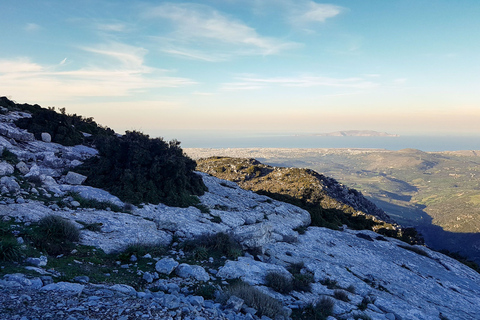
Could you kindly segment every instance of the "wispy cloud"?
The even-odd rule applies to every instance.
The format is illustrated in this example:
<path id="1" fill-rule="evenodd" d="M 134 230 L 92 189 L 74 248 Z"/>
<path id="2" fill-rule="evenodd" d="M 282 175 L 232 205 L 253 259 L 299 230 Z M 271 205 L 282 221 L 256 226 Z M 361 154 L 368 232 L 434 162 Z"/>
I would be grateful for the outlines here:
<path id="1" fill-rule="evenodd" d="M 144 64 L 144 57 L 148 52 L 145 48 L 136 47 L 116 42 L 108 42 L 110 43 L 102 44 L 97 46 L 91 47 L 82 47 L 83 50 L 89 52 L 105 56 L 105 57 L 114 59 L 121 64 L 124 68 L 135 69 L 144 72 L 148 72 L 148 68 Z"/>
<path id="2" fill-rule="evenodd" d="M 108 32 L 123 32 L 127 30 L 127 28 L 125 24 L 121 23 L 98 23 L 96 26 L 98 30 Z"/>
<path id="3" fill-rule="evenodd" d="M 27 23 L 24 28 L 25 31 L 29 32 L 33 32 L 37 31 L 41 29 L 40 25 L 33 23 Z"/>
<path id="4" fill-rule="evenodd" d="M 160 22 L 170 22 L 174 30 L 166 37 L 159 38 L 159 40 L 169 45 L 169 53 L 187 57 L 205 60 L 203 57 L 213 52 L 215 58 L 237 55 L 265 55 L 276 54 L 297 44 L 273 38 L 262 36 L 253 28 L 233 17 L 224 14 L 206 5 L 165 3 L 154 8 L 149 9 L 144 16 L 151 19 L 156 19 Z M 192 55 L 191 46 L 195 46 L 197 53 Z"/>
<path id="5" fill-rule="evenodd" d="M 377 83 L 358 77 L 342 78 L 337 78 L 313 76 L 301 76 L 297 77 L 274 77 L 270 78 L 250 77 L 240 77 L 236 79 L 239 81 L 224 84 L 222 88 L 224 90 L 251 90 L 277 86 L 284 87 L 332 87 L 343 88 L 366 89 L 377 87 Z"/>
<path id="6" fill-rule="evenodd" d="M 291 21 L 296 24 L 304 24 L 314 22 L 325 22 L 326 19 L 334 17 L 340 14 L 342 10 L 342 8 L 338 6 L 330 4 L 321 4 L 311 1 L 306 2 L 299 2 L 296 9 L 293 13 L 291 17 Z"/>
<path id="7" fill-rule="evenodd" d="M 117 43 L 111 43 L 83 49 L 86 53 L 91 53 L 102 56 L 96 59 L 96 66 L 83 67 L 72 69 L 65 63 L 66 59 L 55 65 L 44 65 L 33 62 L 26 58 L 11 60 L 0 60 L 0 86 L 5 93 L 14 97 L 31 98 L 36 101 L 70 100 L 80 97 L 125 97 L 157 88 L 169 88 L 180 87 L 195 84 L 195 81 L 186 78 L 169 76 L 165 70 L 145 66 L 143 59 L 146 50 Z"/>

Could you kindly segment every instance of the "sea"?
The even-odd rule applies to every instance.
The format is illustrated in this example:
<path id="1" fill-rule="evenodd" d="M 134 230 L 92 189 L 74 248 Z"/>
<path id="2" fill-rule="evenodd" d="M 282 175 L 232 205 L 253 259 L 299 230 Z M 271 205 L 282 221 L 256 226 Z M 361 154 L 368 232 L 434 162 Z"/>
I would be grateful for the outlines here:
<path id="1" fill-rule="evenodd" d="M 387 137 L 354 137 L 350 136 L 342 137 L 303 135 L 279 135 L 255 134 L 247 135 L 217 134 L 205 134 L 199 133 L 195 135 L 178 133 L 175 139 L 181 142 L 181 147 L 186 148 L 367 148 L 393 150 L 391 151 L 411 148 L 429 152 L 468 150 L 480 150 L 480 136 L 409 136 Z"/>

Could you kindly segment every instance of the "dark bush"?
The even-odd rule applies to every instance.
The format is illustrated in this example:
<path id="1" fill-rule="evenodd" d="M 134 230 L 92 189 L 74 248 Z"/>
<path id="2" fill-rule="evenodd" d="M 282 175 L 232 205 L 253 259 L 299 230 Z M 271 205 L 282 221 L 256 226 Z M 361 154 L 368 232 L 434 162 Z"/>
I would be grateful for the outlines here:
<path id="1" fill-rule="evenodd" d="M 39 220 L 37 227 L 33 229 L 33 233 L 31 237 L 35 246 L 39 249 L 47 252 L 48 254 L 53 255 L 64 254 L 70 252 L 74 246 L 74 242 L 79 241 L 80 236 L 80 232 L 72 222 L 59 216 L 49 215 Z"/>
<path id="2" fill-rule="evenodd" d="M 240 245 L 233 237 L 228 234 L 220 232 L 216 234 L 209 234 L 203 235 L 192 240 L 186 241 L 181 244 L 181 248 L 186 252 L 190 253 L 195 260 L 203 260 L 211 256 L 217 256 L 215 257 L 225 256 L 231 259 L 235 259 L 244 254 Z"/>
<path id="3" fill-rule="evenodd" d="M 4 238 L 0 239 L 0 261 L 19 261 L 22 253 L 22 249 L 16 238 L 12 237 L 7 237 L 9 238 Z"/>
<path id="4" fill-rule="evenodd" d="M 350 301 L 350 300 L 346 291 L 342 290 L 336 290 L 335 289 L 334 294 L 335 299 L 347 302 Z"/>
<path id="5" fill-rule="evenodd" d="M 265 277 L 266 285 L 276 291 L 283 294 L 287 294 L 293 290 L 292 280 L 291 277 L 286 275 L 286 274 L 276 271 L 269 271 L 266 275 Z"/>
<path id="6" fill-rule="evenodd" d="M 325 320 L 333 314 L 334 303 L 332 299 L 325 297 L 315 304 L 309 304 L 304 308 L 293 312 L 292 316 L 293 319 L 312 320 Z"/>
<path id="7" fill-rule="evenodd" d="M 17 156 L 6 148 L 3 148 L 2 152 L 0 154 L 0 159 L 9 163 L 13 165 L 17 164 L 19 161 Z"/>
<path id="8" fill-rule="evenodd" d="M 311 285 L 314 281 L 314 275 L 310 272 L 304 269 L 304 262 L 296 263 L 291 265 L 288 269 L 293 277 L 292 282 L 293 290 L 307 292 L 311 291 Z"/>
<path id="9" fill-rule="evenodd" d="M 85 143 L 87 139 L 83 133 L 85 133 L 96 136 L 101 135 L 113 135 L 114 131 L 112 129 L 101 127 L 91 118 L 85 118 L 76 114 L 70 115 L 66 114 L 64 108 L 60 109 L 61 113 L 57 113 L 54 108 L 45 109 L 38 105 L 20 104 L 16 104 L 10 101 L 1 100 L 0 104 L 4 104 L 8 105 L 9 110 L 16 110 L 25 111 L 31 113 L 33 117 L 27 118 L 21 118 L 14 122 L 20 128 L 25 129 L 34 134 L 37 139 L 41 139 L 41 133 L 45 132 L 51 135 L 52 141 L 67 146 L 71 146 Z"/>
<path id="10" fill-rule="evenodd" d="M 77 167 L 76 171 L 87 176 L 86 184 L 106 190 L 117 196 L 123 201 L 137 205 L 143 203 L 151 203 L 155 204 L 162 203 L 173 206 L 187 207 L 198 203 L 198 199 L 193 195 L 202 195 L 206 189 L 200 176 L 194 173 L 196 162 L 185 156 L 177 141 L 164 142 L 161 138 L 150 139 L 148 135 L 133 131 L 120 137 L 114 136 L 104 136 L 97 139 L 95 144 L 100 154 L 85 161 L 83 165 Z"/>
<path id="11" fill-rule="evenodd" d="M 227 290 L 227 293 L 231 296 L 233 295 L 240 298 L 244 300 L 245 304 L 257 310 L 258 314 L 256 314 L 260 317 L 264 315 L 269 317 L 273 319 L 279 316 L 285 316 L 282 304 L 278 301 L 272 297 L 260 291 L 254 287 L 246 283 L 240 281 L 230 286 Z"/>

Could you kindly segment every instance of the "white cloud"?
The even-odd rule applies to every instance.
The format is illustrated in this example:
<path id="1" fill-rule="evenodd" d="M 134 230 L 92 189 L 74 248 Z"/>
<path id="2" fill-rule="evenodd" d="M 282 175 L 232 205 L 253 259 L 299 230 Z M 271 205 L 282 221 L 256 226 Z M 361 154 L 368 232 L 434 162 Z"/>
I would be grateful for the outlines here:
<path id="1" fill-rule="evenodd" d="M 127 30 L 127 28 L 125 24 L 119 23 L 111 23 L 107 24 L 97 24 L 97 29 L 101 31 L 110 32 L 122 32 Z"/>
<path id="2" fill-rule="evenodd" d="M 303 8 L 299 8 L 297 14 L 292 15 L 293 22 L 298 23 L 321 22 L 325 22 L 326 19 L 334 17 L 341 13 L 341 7 L 335 5 L 327 4 L 321 4 L 311 1 L 307 2 Z"/>
<path id="3" fill-rule="evenodd" d="M 239 82 L 228 83 L 224 84 L 223 89 L 226 90 L 234 90 L 259 89 L 276 86 L 287 87 L 331 87 L 344 88 L 367 89 L 377 87 L 378 84 L 358 77 L 344 78 L 319 77 L 317 76 L 300 76 L 298 77 L 274 77 L 270 78 L 248 77 L 238 77 Z"/>
<path id="4" fill-rule="evenodd" d="M 167 71 L 150 67 L 144 65 L 143 57 L 146 53 L 145 49 L 125 45 L 118 43 L 111 43 L 89 48 L 84 48 L 85 52 L 100 55 L 101 59 L 96 59 L 98 65 L 71 69 L 71 64 L 65 64 L 66 59 L 55 65 L 43 65 L 32 62 L 25 58 L 13 60 L 0 60 L 0 86 L 5 94 L 15 97 L 21 97 L 26 100 L 41 101 L 70 100 L 80 97 L 126 97 L 157 88 L 173 88 L 196 84 L 191 79 L 165 75 Z"/>
<path id="5" fill-rule="evenodd" d="M 214 52 L 215 60 L 222 56 L 227 57 L 233 55 L 263 55 L 276 54 L 295 45 L 294 43 L 282 41 L 275 38 L 261 36 L 255 29 L 250 27 L 241 21 L 233 17 L 225 15 L 205 5 L 166 3 L 148 10 L 144 17 L 152 19 L 159 19 L 159 22 L 169 21 L 173 27 L 172 33 L 166 38 L 160 38 L 160 41 L 168 43 L 170 48 L 169 52 L 174 53 L 191 58 L 198 58 L 203 61 L 205 55 Z M 195 46 L 197 54 L 184 54 L 192 52 L 190 46 Z M 204 52 L 199 53 L 200 49 Z"/>
<path id="6" fill-rule="evenodd" d="M 147 71 L 148 68 L 144 66 L 144 57 L 148 52 L 146 49 L 132 46 L 121 43 L 113 42 L 109 42 L 111 43 L 104 44 L 94 47 L 83 47 L 82 49 L 86 51 L 102 55 L 106 57 L 112 58 L 120 62 L 122 66 L 126 68 L 137 69 Z"/>
<path id="7" fill-rule="evenodd" d="M 34 32 L 40 29 L 41 28 L 38 24 L 32 23 L 27 23 L 25 27 L 24 28 L 25 31 L 30 32 Z"/>

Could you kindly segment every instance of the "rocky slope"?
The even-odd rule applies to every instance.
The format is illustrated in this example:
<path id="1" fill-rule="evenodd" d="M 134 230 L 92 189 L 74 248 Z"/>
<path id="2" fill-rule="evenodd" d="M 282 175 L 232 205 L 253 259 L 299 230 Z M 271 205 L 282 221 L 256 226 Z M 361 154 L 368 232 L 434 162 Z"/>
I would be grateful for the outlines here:
<path id="1" fill-rule="evenodd" d="M 373 319 L 480 319 L 480 275 L 457 261 L 422 246 L 412 246 L 398 240 L 381 236 L 371 231 L 345 228 L 340 231 L 310 226 L 311 218 L 308 211 L 241 188 L 235 183 L 198 172 L 208 189 L 196 207 L 182 208 L 145 204 L 137 207 L 126 204 L 103 190 L 81 185 L 84 177 L 71 171 L 74 167 L 95 154 L 97 150 L 83 146 L 66 147 L 50 142 L 46 134 L 41 142 L 26 131 L 16 128 L 12 120 L 29 115 L 18 112 L 10 112 L 0 116 L 0 145 L 2 150 L 0 164 L 0 216 L 3 222 L 0 231 L 1 248 L 12 237 L 21 247 L 20 256 L 14 262 L 3 257 L 0 269 L 0 318 L 17 319 L 228 319 L 292 318 Z M 80 230 L 80 239 L 74 249 L 55 256 L 36 249 L 31 241 L 31 233 L 42 218 L 53 215 L 60 216 Z M 203 238 L 217 235 L 213 247 Z M 227 250 L 217 255 L 219 248 L 226 246 Z M 108 205 L 100 210 L 98 204 Z"/>

